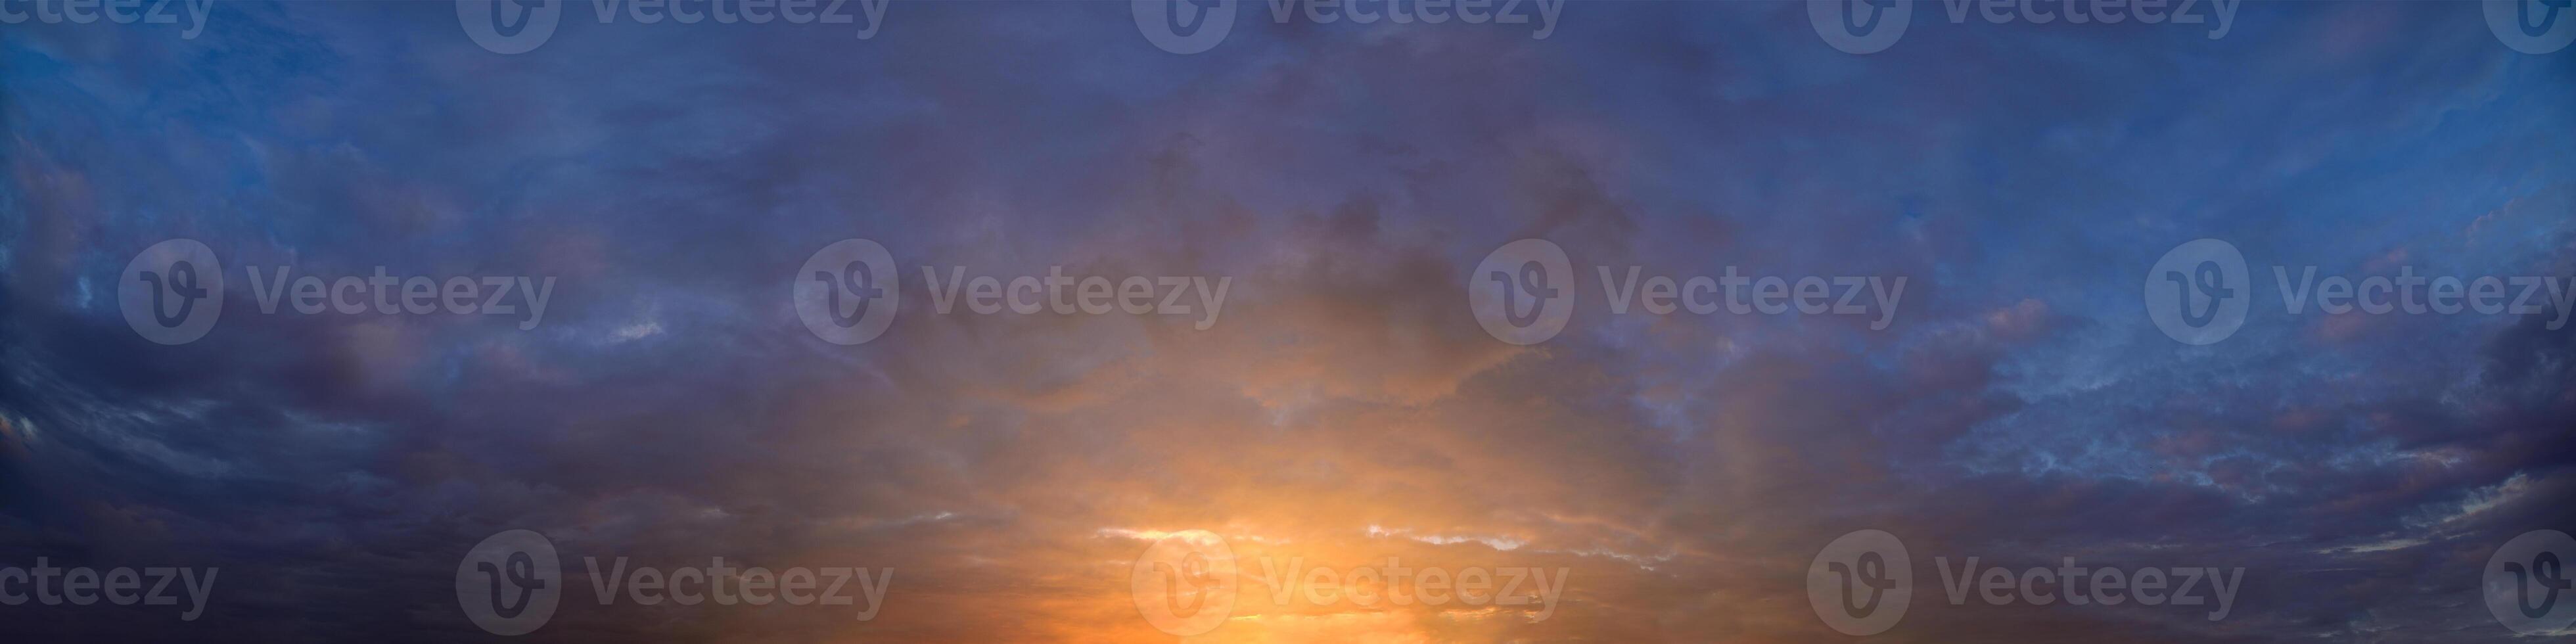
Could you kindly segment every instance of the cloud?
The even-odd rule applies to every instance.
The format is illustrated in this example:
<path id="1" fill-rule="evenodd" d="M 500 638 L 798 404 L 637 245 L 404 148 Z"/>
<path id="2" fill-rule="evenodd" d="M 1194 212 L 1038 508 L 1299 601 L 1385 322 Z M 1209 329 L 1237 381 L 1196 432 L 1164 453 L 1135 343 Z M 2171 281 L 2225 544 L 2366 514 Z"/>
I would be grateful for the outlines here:
<path id="1" fill-rule="evenodd" d="M 2390 258 L 2451 271 L 2566 271 L 2566 210 L 2567 131 L 2564 60 L 2511 59 L 2470 13 L 2414 4 L 2250 9 L 2237 36 L 1924 23 L 1903 57 L 1849 57 L 1817 43 L 1797 7 L 1707 2 L 1575 5 L 1550 39 L 1492 25 L 1276 25 L 1250 17 L 1221 48 L 1193 57 L 1153 50 L 1106 4 L 899 3 L 873 40 L 830 29 L 578 24 L 529 55 L 493 56 L 462 37 L 446 4 L 240 4 L 192 42 L 69 28 L 1 44 L 0 364 L 0 558 L 224 566 L 215 609 L 189 625 L 104 610 L 35 613 L 34 636 L 446 640 L 475 635 L 450 592 L 460 554 L 501 529 L 541 530 L 565 555 L 567 604 L 544 633 L 567 641 L 1122 640 L 1163 637 L 1137 615 L 1127 576 L 1152 536 L 1209 529 L 1249 562 L 1569 570 L 1562 601 L 1541 621 L 1538 607 L 1245 600 L 1218 641 L 1825 641 L 1837 637 L 1802 604 L 1805 565 L 1835 536 L 1869 527 L 1900 534 L 1917 558 L 2247 568 L 2246 595 L 2224 623 L 2192 610 L 1948 606 L 1918 570 L 1918 605 L 1889 641 L 2501 641 L 2506 634 L 2469 600 L 2484 554 L 2515 533 L 2556 525 L 2570 492 L 2571 336 L 2527 318 L 2386 319 L 2337 337 L 2334 320 L 2258 313 L 2239 337 L 2207 349 L 2167 342 L 2137 309 L 2137 272 L 2175 242 L 2225 236 L 2262 262 L 2358 267 Z M 1463 304 L 1468 269 L 1497 245 L 1530 236 L 1562 244 L 1589 290 L 1593 267 L 1637 265 L 1661 274 L 1905 275 L 1909 293 L 1889 329 L 1826 316 L 1611 316 L 1591 289 L 1563 335 L 1526 348 L 1492 340 Z M 237 291 L 207 339 L 168 348 L 126 329 L 110 282 L 139 249 L 171 236 L 205 240 L 232 269 L 287 265 L 303 273 L 554 276 L 562 286 L 536 329 L 485 316 L 266 313 Z M 886 608 L 867 623 L 840 612 L 595 603 L 584 557 L 896 568 Z M 992 274 L 1231 277 L 1223 317 L 937 314 L 919 272 L 951 266 Z M 862 346 L 829 345 L 802 329 L 788 295 L 796 267 L 823 245 L 854 236 L 883 242 L 903 271 L 901 312 L 887 334 Z"/>

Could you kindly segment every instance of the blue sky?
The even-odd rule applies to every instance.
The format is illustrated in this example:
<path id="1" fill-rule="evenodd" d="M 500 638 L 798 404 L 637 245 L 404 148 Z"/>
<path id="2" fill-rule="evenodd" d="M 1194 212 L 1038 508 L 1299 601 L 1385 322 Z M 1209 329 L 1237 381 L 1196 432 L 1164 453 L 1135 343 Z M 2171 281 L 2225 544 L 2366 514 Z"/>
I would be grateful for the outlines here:
<path id="1" fill-rule="evenodd" d="M 1809 560 L 1840 534 L 1883 528 L 1916 554 L 1916 607 L 1879 641 L 2516 641 L 2479 600 L 2480 564 L 2516 534 L 2576 528 L 2564 509 L 2576 489 L 2576 338 L 2543 315 L 2285 313 L 2271 267 L 2329 275 L 2576 276 L 2576 51 L 2526 55 L 2504 45 L 2471 2 L 2251 2 L 2213 39 L 2206 25 L 1955 22 L 1929 1 L 1888 51 L 1858 56 L 1828 46 L 1800 3 L 1571 1 L 1551 25 L 1275 22 L 1264 3 L 1245 3 L 1223 42 L 1189 55 L 1157 49 L 1121 2 L 895 2 L 866 39 L 855 25 L 603 23 L 581 2 L 535 50 L 506 55 L 476 44 L 449 2 L 220 2 L 191 39 L 177 25 L 5 24 L 0 39 L 0 562 L 221 566 L 213 607 L 192 623 L 138 607 L 0 607 L 8 622 L 52 638 L 447 641 L 482 636 L 450 591 L 458 556 L 503 529 L 543 531 L 567 555 L 897 567 L 886 610 L 864 623 L 838 613 L 593 604 L 580 589 L 538 637 L 548 641 L 1170 641 L 1130 605 L 1126 568 L 1155 534 L 1207 529 L 1250 551 L 1573 571 L 1552 614 L 1313 605 L 1241 607 L 1214 641 L 1844 641 L 1798 599 Z M 544 321 L 524 331 L 511 316 L 266 313 L 238 281 L 204 339 L 168 346 L 140 337 L 120 311 L 118 272 L 156 242 L 200 240 L 233 272 L 554 277 Z M 2223 621 L 2186 607 L 1954 606 L 1940 601 L 1931 558 L 2245 568 L 2246 586 Z M 1905 276 L 1909 287 L 1885 330 L 1848 316 L 1613 314 L 1592 273 L 1600 265 L 1667 275 Z M 922 267 L 996 274 L 1230 277 L 1224 316 L 1202 331 L 1180 316 L 935 314 Z M 1547 342 L 1520 347 L 1486 335 L 1462 295 L 1480 258 L 1524 237 L 1561 246 L 1580 277 L 1569 326 Z M 846 347 L 808 333 L 790 296 L 801 262 L 847 237 L 881 242 L 901 269 L 901 312 L 882 337 Z M 2151 321 L 2140 285 L 2169 249 L 2201 237 L 2229 241 L 2251 266 L 2251 313 L 2233 336 L 2206 347 L 2175 342 Z"/>

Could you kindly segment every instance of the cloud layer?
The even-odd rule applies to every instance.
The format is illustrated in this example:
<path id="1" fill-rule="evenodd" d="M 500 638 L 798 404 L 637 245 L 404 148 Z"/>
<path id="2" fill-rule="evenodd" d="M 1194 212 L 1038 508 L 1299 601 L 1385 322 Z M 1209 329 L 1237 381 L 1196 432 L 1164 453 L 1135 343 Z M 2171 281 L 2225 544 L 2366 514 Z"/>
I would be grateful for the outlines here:
<path id="1" fill-rule="evenodd" d="M 507 57 L 476 46 L 448 3 L 222 3 L 196 39 L 150 25 L 9 25 L 0 34 L 0 561 L 222 567 L 212 609 L 184 624 L 157 607 L 0 607 L 13 629 L 52 639 L 451 641 L 477 635 L 450 588 L 459 556 L 502 529 L 540 530 L 565 553 L 569 591 L 541 641 L 1169 641 L 1133 605 L 1128 572 L 1155 537 L 1192 529 L 1221 534 L 1247 562 L 1567 570 L 1554 607 L 1284 602 L 1254 585 L 1212 641 L 1843 641 L 1803 603 L 1809 560 L 1838 535 L 1870 527 L 1901 535 L 1918 561 L 1916 605 L 1888 642 L 2508 641 L 2478 596 L 2486 555 L 2529 529 L 2576 530 L 2576 333 L 2538 316 L 2289 315 L 2268 302 L 2272 265 L 2352 275 L 2576 275 L 2575 58 L 2514 53 L 2465 4 L 2249 4 L 2225 39 L 2186 26 L 1949 23 L 1929 4 L 1895 51 L 1854 57 L 1818 40 L 1800 3 L 1576 2 L 1544 39 L 1525 25 L 1275 24 L 1258 4 L 1208 53 L 1167 54 L 1140 37 L 1125 3 L 895 3 L 871 39 L 828 25 L 599 24 L 580 2 L 541 49 Z M 231 271 L 282 266 L 311 275 L 555 276 L 542 324 L 501 316 L 267 313 L 240 287 L 205 340 L 163 347 L 126 327 L 113 283 L 137 251 L 171 237 L 205 241 Z M 894 567 L 885 607 L 865 623 L 840 610 L 593 603 L 579 558 L 623 556 L 645 564 Z M 1927 562 L 1936 556 L 2010 566 L 2244 567 L 2244 590 L 2225 620 L 2200 607 L 1949 606 Z M 1893 325 L 1835 315 L 1610 315 L 1595 266 L 1657 273 L 1908 277 Z M 1227 276 L 1222 317 L 937 314 L 922 270 L 988 275 Z M 2227 238 L 2255 264 L 2255 313 L 2233 339 L 2191 348 L 2159 334 L 2139 304 L 2139 277 L 2176 243 Z M 1563 246 L 1580 277 L 1572 325 L 1548 343 L 1518 347 L 1487 336 L 1464 301 L 1471 268 L 1498 245 L 1535 236 Z M 903 271 L 901 313 L 882 338 L 840 347 L 806 332 L 789 296 L 798 266 L 827 243 L 878 240 Z"/>

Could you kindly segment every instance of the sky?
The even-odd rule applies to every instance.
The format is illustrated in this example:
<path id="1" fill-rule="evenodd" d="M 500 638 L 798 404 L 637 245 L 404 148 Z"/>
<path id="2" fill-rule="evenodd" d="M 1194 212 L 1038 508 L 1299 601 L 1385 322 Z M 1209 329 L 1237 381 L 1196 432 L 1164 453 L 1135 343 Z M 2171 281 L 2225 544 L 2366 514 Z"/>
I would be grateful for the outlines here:
<path id="1" fill-rule="evenodd" d="M 421 1 L 171 3 L 169 23 L 57 22 L 5 0 L 0 23 L 0 566 L 217 570 L 202 602 L 0 605 L 0 625 L 43 641 L 492 641 L 501 635 L 471 584 L 529 586 L 483 545 L 523 529 L 551 548 L 550 607 L 519 640 L 546 642 L 2524 642 L 2566 637 L 2576 598 L 2525 633 L 2492 608 L 2494 567 L 2517 536 L 2576 527 L 2576 335 L 2559 312 L 2337 313 L 2287 302 L 2314 275 L 2524 278 L 2542 304 L 2576 297 L 2576 48 L 2524 53 L 2471 2 L 2207 2 L 2197 23 L 2076 23 L 2012 13 L 1923 1 L 1884 50 L 1853 54 L 1801 2 L 1580 0 L 1520 3 L 1497 19 L 1360 23 L 1245 1 L 1213 39 L 1157 38 L 1145 3 L 904 0 L 842 4 L 848 23 L 642 22 L 638 7 L 569 2 L 533 39 L 475 25 L 483 4 Z M 1946 582 L 1971 557 L 2010 576 L 2061 566 L 2236 572 L 2225 605 L 2048 603 Z M 723 565 L 889 575 L 848 605 L 642 601 L 610 567 L 703 568 Z M 1868 310 L 1651 312 L 1617 287 L 1632 266 L 1642 275 L 1852 278 L 1830 295 Z M 1883 631 L 1848 635 L 1826 560 L 1848 534 L 1900 538 L 1912 597 Z M 2203 238 L 2236 253 L 2242 318 L 2212 341 L 2160 325 L 2157 284 Z M 1152 311 L 975 310 L 973 277 L 1147 277 Z M 184 283 L 217 287 L 201 337 L 171 337 L 136 317 L 136 265 L 170 266 L 170 240 L 192 240 L 221 266 Z M 291 279 L 378 275 L 466 285 L 474 311 L 326 303 L 301 311 Z M 1537 294 L 1509 244 L 1534 238 L 1560 253 L 1561 331 L 1513 337 L 1475 294 Z M 863 333 L 814 315 L 816 288 L 855 278 L 837 241 L 874 243 Z M 1532 581 L 1485 597 L 1423 595 L 1433 569 Z M 1222 595 L 1162 595 L 1182 582 L 1223 584 Z"/>

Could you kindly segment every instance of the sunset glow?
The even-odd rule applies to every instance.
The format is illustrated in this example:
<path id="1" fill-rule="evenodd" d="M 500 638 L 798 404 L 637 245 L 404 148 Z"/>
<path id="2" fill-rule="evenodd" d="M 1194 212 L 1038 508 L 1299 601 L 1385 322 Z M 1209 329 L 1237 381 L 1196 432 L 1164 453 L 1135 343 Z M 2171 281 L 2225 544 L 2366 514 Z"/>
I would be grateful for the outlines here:
<path id="1" fill-rule="evenodd" d="M 2576 8 L 2557 2 L 1326 0 L 580 0 L 0 2 L 0 631 L 12 642 L 2044 643 L 2537 642 L 2576 636 L 2576 328 Z"/>

